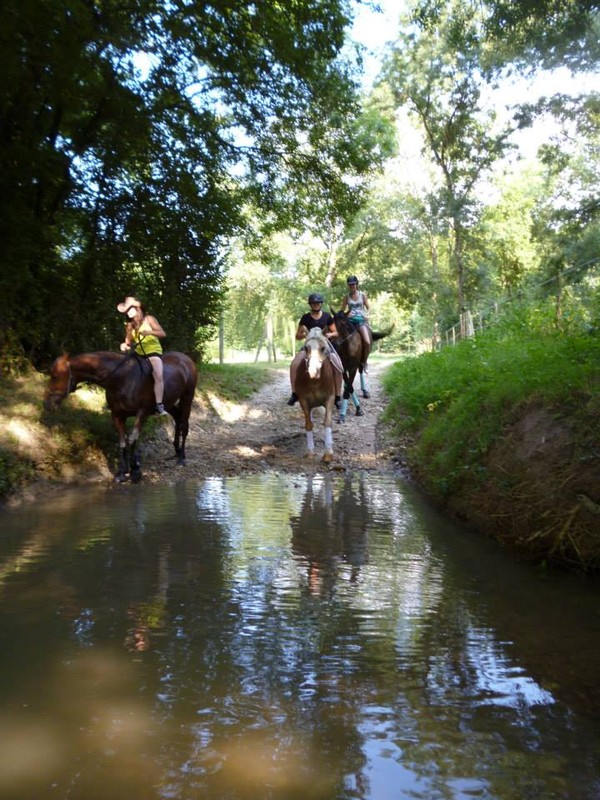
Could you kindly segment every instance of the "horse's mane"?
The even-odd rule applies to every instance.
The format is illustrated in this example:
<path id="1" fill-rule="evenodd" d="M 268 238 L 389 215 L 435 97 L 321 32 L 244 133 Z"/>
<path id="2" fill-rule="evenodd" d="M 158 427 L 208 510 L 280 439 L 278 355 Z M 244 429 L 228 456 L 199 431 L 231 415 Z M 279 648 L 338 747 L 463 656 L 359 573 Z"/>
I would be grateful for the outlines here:
<path id="1" fill-rule="evenodd" d="M 357 326 L 347 315 L 342 309 L 333 315 L 337 327 L 337 323 L 340 322 L 347 327 L 350 333 L 354 332 L 357 328 Z"/>
<path id="2" fill-rule="evenodd" d="M 327 344 L 328 340 L 323 333 L 321 329 L 317 327 L 311 329 L 308 333 L 306 337 L 306 341 L 313 339 L 323 339 Z"/>

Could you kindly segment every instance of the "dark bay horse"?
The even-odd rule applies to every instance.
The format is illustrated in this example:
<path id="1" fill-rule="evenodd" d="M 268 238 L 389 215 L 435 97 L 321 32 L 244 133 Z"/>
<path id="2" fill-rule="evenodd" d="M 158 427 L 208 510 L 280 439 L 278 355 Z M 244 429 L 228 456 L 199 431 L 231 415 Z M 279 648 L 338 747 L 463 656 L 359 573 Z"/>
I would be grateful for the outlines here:
<path id="1" fill-rule="evenodd" d="M 155 403 L 152 372 L 146 360 L 133 355 L 123 355 L 107 351 L 100 351 L 71 356 L 64 354 L 56 359 L 51 368 L 50 378 L 44 397 L 44 408 L 53 412 L 68 395 L 76 390 L 81 383 L 97 384 L 105 389 L 107 404 L 111 412 L 113 422 L 119 434 L 120 459 L 115 479 L 119 481 L 127 480 L 128 476 L 137 483 L 141 478 L 141 468 L 136 446 L 145 420 L 154 413 Z M 178 352 L 168 352 L 163 355 L 164 373 L 164 406 L 175 422 L 175 433 L 173 442 L 178 464 L 185 464 L 185 444 L 189 427 L 189 418 L 197 381 L 197 369 L 190 357 Z M 133 428 L 128 438 L 125 424 L 129 417 L 135 417 Z"/>
<path id="2" fill-rule="evenodd" d="M 341 359 L 344 369 L 344 391 L 338 421 L 344 423 L 346 415 L 349 397 L 353 400 L 356 410 L 356 415 L 361 416 L 363 412 L 353 386 L 357 370 L 359 373 L 363 397 L 368 398 L 369 392 L 366 377 L 368 360 L 373 343 L 389 335 L 393 329 L 393 325 L 385 331 L 379 332 L 372 331 L 370 327 L 366 328 L 369 332 L 369 341 L 367 345 L 357 326 L 349 319 L 347 314 L 341 310 L 333 314 L 339 337 L 335 344 L 336 349 Z"/>
<path id="3" fill-rule="evenodd" d="M 308 457 L 314 455 L 314 444 L 312 412 L 315 407 L 325 407 L 324 428 L 325 452 L 323 458 L 324 463 L 330 462 L 333 458 L 332 419 L 335 400 L 334 368 L 329 358 L 329 343 L 327 339 L 318 328 L 312 328 L 304 343 L 305 358 L 298 367 L 295 383 L 295 391 L 304 414 Z"/>

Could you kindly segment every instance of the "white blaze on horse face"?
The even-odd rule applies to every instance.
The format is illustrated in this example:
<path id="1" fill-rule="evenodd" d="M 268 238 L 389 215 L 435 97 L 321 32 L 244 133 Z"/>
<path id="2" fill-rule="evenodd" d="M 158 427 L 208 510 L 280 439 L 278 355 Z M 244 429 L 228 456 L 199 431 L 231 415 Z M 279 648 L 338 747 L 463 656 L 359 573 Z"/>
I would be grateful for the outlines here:
<path id="1" fill-rule="evenodd" d="M 307 341 L 306 347 L 307 353 L 307 367 L 309 375 L 313 380 L 319 376 L 324 356 L 318 341 L 312 339 Z"/>

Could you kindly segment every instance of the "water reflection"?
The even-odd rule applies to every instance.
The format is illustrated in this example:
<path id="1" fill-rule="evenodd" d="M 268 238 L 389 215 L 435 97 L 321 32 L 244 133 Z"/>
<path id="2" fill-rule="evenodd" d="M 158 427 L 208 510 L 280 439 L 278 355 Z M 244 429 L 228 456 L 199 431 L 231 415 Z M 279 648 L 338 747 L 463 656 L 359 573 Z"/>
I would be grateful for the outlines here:
<path id="1" fill-rule="evenodd" d="M 291 548 L 301 571 L 306 572 L 306 587 L 311 594 L 323 597 L 332 595 L 337 580 L 348 579 L 352 584 L 358 581 L 361 567 L 367 563 L 368 505 L 366 501 L 365 487 L 366 475 L 361 475 L 356 486 L 346 480 L 336 492 L 334 478 L 329 474 L 309 476 L 299 512 L 291 517 L 290 524 L 292 531 Z M 342 565 L 349 565 L 349 571 L 346 575 Z"/>
<path id="2" fill-rule="evenodd" d="M 591 704 L 597 672 L 598 589 L 572 577 L 541 575 L 510 560 L 496 548 L 441 521 L 409 487 L 392 478 L 329 474 L 303 477 L 267 475 L 164 487 L 130 487 L 68 494 L 4 517 L 0 546 L 0 796 L 13 798 L 250 798 L 374 798 L 590 798 L 599 787 L 598 734 L 593 723 L 600 704 Z M 563 657 L 547 658 L 550 641 Z"/>

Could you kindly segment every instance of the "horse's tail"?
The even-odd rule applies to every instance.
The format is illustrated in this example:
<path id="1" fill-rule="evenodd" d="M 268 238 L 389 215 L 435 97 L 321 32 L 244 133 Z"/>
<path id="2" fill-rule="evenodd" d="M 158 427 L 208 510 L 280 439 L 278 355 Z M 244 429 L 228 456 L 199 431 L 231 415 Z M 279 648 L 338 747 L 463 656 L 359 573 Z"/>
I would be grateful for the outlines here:
<path id="1" fill-rule="evenodd" d="M 390 327 L 383 331 L 372 331 L 373 341 L 377 341 L 386 337 L 390 335 L 393 331 L 395 327 L 395 324 L 392 324 Z"/>

